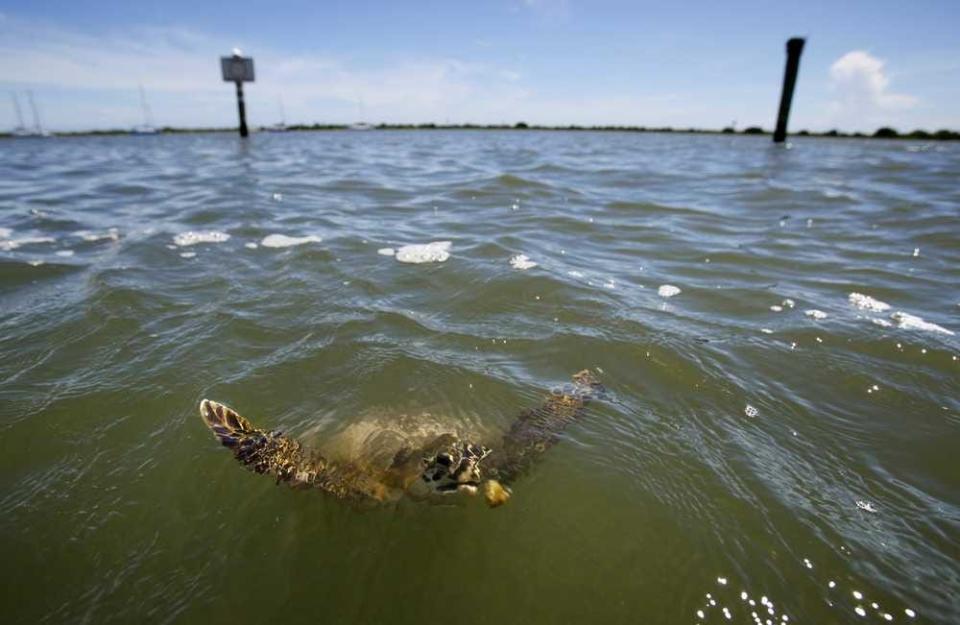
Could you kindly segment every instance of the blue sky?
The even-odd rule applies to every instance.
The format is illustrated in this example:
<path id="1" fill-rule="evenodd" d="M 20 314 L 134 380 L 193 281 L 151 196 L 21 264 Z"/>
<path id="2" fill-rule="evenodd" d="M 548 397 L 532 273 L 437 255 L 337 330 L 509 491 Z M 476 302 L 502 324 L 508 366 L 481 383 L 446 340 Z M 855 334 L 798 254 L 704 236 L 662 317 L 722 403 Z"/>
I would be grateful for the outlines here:
<path id="1" fill-rule="evenodd" d="M 869 130 L 888 124 L 902 129 L 960 127 L 960 2 L 837 2 L 615 2 L 571 0 L 494 0 L 487 2 L 319 2 L 287 1 L 186 2 L 181 0 L 109 2 L 0 1 L 0 90 L 19 94 L 29 123 L 24 91 L 33 90 L 46 126 L 55 130 L 128 127 L 143 122 L 137 87 L 143 85 L 156 125 L 225 126 L 236 122 L 232 87 L 220 81 L 217 57 L 237 46 L 256 58 L 257 82 L 247 87 L 249 119 L 255 125 L 278 122 L 282 103 L 287 123 L 413 122 L 672 125 L 717 128 L 731 124 L 773 126 L 782 76 L 785 39 L 797 35 L 807 37 L 790 128 Z M 17 125 L 11 98 L 0 98 L 0 129 Z"/>

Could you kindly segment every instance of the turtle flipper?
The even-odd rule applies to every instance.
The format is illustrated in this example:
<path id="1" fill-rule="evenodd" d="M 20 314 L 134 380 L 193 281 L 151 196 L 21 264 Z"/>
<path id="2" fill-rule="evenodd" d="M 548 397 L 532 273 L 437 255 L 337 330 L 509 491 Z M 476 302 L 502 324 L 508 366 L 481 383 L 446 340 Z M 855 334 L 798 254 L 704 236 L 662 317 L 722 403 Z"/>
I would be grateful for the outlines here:
<path id="1" fill-rule="evenodd" d="M 279 432 L 258 429 L 232 409 L 218 402 L 204 399 L 199 406 L 201 418 L 223 446 L 232 450 L 236 459 L 249 469 L 262 474 L 269 474 L 276 477 L 277 483 L 286 482 L 293 486 L 315 487 L 344 499 L 367 499 L 384 500 L 389 496 L 388 488 L 354 465 L 331 463 L 318 454 L 305 450 L 299 441 L 288 437 Z"/>
<path id="2" fill-rule="evenodd" d="M 510 496 L 507 489 L 505 498 L 500 490 L 527 471 L 544 452 L 558 442 L 561 433 L 565 428 L 583 415 L 585 406 L 593 399 L 604 397 L 605 389 L 594 374 L 588 370 L 583 370 L 572 376 L 572 382 L 552 392 L 539 407 L 523 411 L 504 436 L 500 445 L 491 456 L 491 476 L 496 483 L 486 487 L 487 501 L 492 505 L 499 505 Z"/>

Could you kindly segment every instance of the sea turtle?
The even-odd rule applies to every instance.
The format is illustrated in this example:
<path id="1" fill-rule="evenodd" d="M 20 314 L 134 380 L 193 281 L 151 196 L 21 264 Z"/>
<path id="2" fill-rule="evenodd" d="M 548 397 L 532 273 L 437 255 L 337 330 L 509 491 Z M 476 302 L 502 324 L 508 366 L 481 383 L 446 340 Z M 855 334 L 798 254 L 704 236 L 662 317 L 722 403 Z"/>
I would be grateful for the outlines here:
<path id="1" fill-rule="evenodd" d="M 232 450 L 236 459 L 253 471 L 270 475 L 295 487 L 318 488 L 340 499 L 362 502 L 393 501 L 406 494 L 418 499 L 457 493 L 476 494 L 480 489 L 491 508 L 504 504 L 511 496 L 510 485 L 520 476 L 549 448 L 557 442 L 561 431 L 584 413 L 585 404 L 604 393 L 603 386 L 588 369 L 571 376 L 573 382 L 551 392 L 539 407 L 522 411 L 497 445 L 490 447 L 453 432 L 435 433 L 426 443 L 413 446 L 403 443 L 390 458 L 375 458 L 361 447 L 342 459 L 335 459 L 305 448 L 301 443 L 278 432 L 258 429 L 226 405 L 205 399 L 200 402 L 200 416 L 220 442 Z M 382 438 L 394 435 L 393 431 L 382 430 L 371 434 Z"/>

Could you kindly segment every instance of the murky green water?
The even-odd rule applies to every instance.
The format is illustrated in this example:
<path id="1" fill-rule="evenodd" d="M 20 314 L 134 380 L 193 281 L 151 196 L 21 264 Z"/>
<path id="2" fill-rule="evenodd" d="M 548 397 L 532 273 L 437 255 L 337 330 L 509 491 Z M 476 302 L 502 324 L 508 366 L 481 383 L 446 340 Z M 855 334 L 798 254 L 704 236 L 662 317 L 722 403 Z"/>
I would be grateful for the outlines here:
<path id="1" fill-rule="evenodd" d="M 245 146 L 231 135 L 12 140 L 0 142 L 0 544 L 2 620 L 7 623 L 436 623 L 755 623 L 956 622 L 960 619 L 960 338 L 960 145 L 798 139 L 790 150 L 773 149 L 765 138 L 539 132 L 337 132 L 254 136 Z M 409 415 L 499 435 L 520 411 L 584 366 L 594 369 L 610 390 L 517 487 L 509 505 L 490 511 L 478 499 L 433 506 L 409 501 L 361 511 L 318 493 L 292 491 L 242 469 L 202 426 L 196 407 L 203 396 L 224 401 L 261 425 L 322 442 L 354 424 Z M 378 249 L 450 240 L 450 259 L 434 264 L 403 264 Z M 178 247 L 175 237 L 188 231 L 229 234 L 227 240 Z M 322 238 L 287 248 L 261 245 L 270 234 Z M 867 294 L 890 309 L 859 308 L 850 293 Z M 518 271 L 508 261 L 522 253 L 539 266 Z"/>

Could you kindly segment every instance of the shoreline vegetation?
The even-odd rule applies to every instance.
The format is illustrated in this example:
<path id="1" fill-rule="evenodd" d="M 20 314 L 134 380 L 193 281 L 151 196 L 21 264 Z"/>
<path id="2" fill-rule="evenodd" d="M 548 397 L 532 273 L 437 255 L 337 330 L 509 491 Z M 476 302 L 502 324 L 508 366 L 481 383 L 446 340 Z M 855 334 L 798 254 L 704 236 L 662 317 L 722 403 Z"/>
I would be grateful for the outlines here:
<path id="1" fill-rule="evenodd" d="M 771 135 L 772 131 L 756 126 L 745 127 L 742 131 L 729 126 L 720 130 L 712 129 L 634 126 L 587 126 L 575 125 L 543 126 L 519 122 L 514 124 L 437 124 L 433 123 L 413 124 L 389 124 L 363 125 L 363 130 L 489 130 L 558 131 L 668 133 L 720 135 Z M 865 138 L 949 141 L 960 140 L 960 132 L 946 129 L 931 131 L 920 129 L 902 133 L 891 127 L 882 127 L 871 133 L 854 132 L 850 133 L 837 130 L 814 132 L 805 130 L 789 133 L 789 137 Z M 258 132 L 309 131 L 340 131 L 357 130 L 356 126 L 344 124 L 295 124 L 279 129 L 275 127 L 261 127 Z M 66 137 L 83 136 L 109 136 L 139 134 L 127 129 L 52 132 L 52 136 Z M 157 129 L 156 134 L 188 134 L 222 132 L 236 132 L 236 127 L 186 128 L 162 127 Z M 16 138 L 14 133 L 2 132 L 0 138 Z"/>

